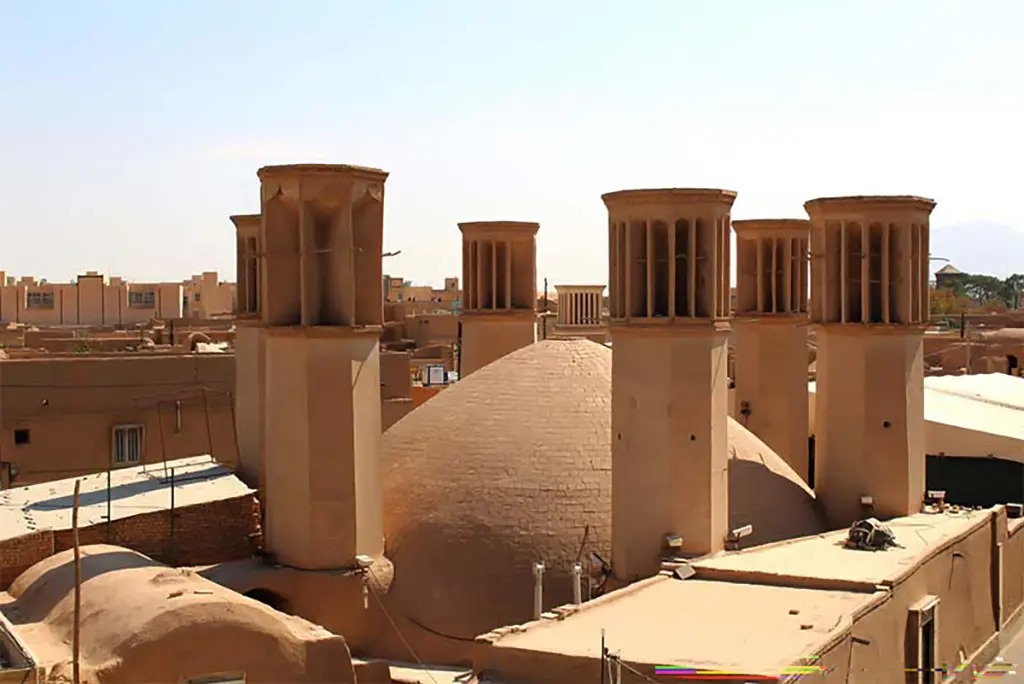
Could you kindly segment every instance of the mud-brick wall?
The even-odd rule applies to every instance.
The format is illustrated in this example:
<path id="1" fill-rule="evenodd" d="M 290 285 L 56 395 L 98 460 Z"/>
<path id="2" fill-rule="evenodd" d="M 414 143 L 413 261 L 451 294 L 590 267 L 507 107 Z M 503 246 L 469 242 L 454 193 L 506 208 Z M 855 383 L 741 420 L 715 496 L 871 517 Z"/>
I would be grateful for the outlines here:
<path id="1" fill-rule="evenodd" d="M 163 510 L 114 521 L 109 526 L 104 523 L 79 529 L 80 544 L 112 544 L 125 547 L 167 564 L 179 566 L 212 564 L 251 556 L 261 543 L 259 504 L 254 493 L 239 497 L 176 509 L 172 526 L 170 510 Z M 72 529 L 40 532 L 0 542 L 0 590 L 5 590 L 15 578 L 32 565 L 57 552 L 73 548 L 74 538 Z"/>

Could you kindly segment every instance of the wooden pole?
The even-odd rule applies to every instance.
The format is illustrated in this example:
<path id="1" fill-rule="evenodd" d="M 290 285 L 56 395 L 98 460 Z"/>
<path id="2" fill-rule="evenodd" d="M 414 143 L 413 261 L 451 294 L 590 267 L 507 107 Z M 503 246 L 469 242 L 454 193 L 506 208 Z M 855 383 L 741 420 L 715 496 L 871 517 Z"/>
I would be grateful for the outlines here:
<path id="1" fill-rule="evenodd" d="M 235 458 L 234 469 L 237 473 L 240 467 L 240 450 L 238 442 L 238 434 L 235 402 L 234 395 L 229 392 L 228 397 L 230 409 L 230 415 L 233 432 L 234 442 L 235 450 L 234 448 Z"/>
<path id="2" fill-rule="evenodd" d="M 158 401 L 156 408 L 156 415 L 158 426 L 161 458 L 163 465 L 165 479 L 168 475 L 167 468 L 167 461 L 162 414 L 163 414 L 162 409 L 163 403 Z"/>
<path id="3" fill-rule="evenodd" d="M 176 542 L 175 537 L 175 469 L 171 467 L 169 480 L 170 488 L 170 516 L 169 520 L 170 564 L 175 565 Z"/>
<path id="4" fill-rule="evenodd" d="M 208 452 L 211 458 L 215 461 L 212 437 L 212 430 L 210 413 L 209 408 L 208 392 L 206 388 L 202 388 L 202 394 L 208 442 Z"/>
<path id="5" fill-rule="evenodd" d="M 80 486 L 80 480 L 76 480 L 74 488 L 72 519 L 74 551 L 74 614 L 73 637 L 73 684 L 81 684 L 80 673 L 80 635 L 81 613 L 81 563 L 78 520 L 79 516 Z"/>

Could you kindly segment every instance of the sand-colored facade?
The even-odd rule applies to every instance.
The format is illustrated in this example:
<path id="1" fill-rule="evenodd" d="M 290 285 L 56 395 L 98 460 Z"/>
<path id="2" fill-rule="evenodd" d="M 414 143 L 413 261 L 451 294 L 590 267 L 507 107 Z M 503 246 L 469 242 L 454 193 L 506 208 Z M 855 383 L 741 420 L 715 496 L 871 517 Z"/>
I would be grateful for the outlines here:
<path id="1" fill-rule="evenodd" d="M 127 354 L 74 354 L 0 360 L 0 478 L 4 488 L 201 454 L 211 454 L 225 464 L 237 461 L 232 397 L 235 387 L 235 365 L 233 356 L 226 354 L 131 353 Z"/>
<path id="2" fill-rule="evenodd" d="M 134 326 L 152 319 L 206 318 L 229 314 L 234 310 L 234 284 L 220 281 L 216 272 L 206 272 L 179 283 L 148 283 L 128 282 L 118 277 L 108 277 L 93 271 L 78 276 L 74 283 L 51 283 L 29 276 L 16 279 L 0 271 L 0 323 L 46 326 Z"/>
<path id="3" fill-rule="evenodd" d="M 539 224 L 527 222 L 499 221 L 461 223 L 464 296 L 461 313 L 460 375 L 464 377 L 509 353 L 536 341 L 536 240 Z"/>
<path id="4" fill-rule="evenodd" d="M 607 288 L 603 285 L 564 285 L 555 285 L 556 300 L 554 320 L 543 321 L 544 333 L 550 337 L 582 337 L 598 342 L 603 342 L 609 339 L 607 327 L 607 312 L 604 305 L 604 293 Z"/>
<path id="5" fill-rule="evenodd" d="M 733 222 L 737 255 L 737 285 L 733 304 L 735 356 L 733 415 L 785 458 L 802 479 L 809 482 L 807 415 L 803 410 L 807 396 L 806 373 L 809 362 L 807 339 L 810 222 L 805 220 L 749 220 Z"/>

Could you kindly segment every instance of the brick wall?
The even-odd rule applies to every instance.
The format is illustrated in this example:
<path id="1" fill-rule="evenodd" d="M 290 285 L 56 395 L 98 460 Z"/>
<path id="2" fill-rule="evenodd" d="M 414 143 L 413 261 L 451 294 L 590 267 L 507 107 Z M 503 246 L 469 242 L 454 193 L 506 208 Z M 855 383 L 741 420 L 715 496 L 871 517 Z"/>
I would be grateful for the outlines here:
<path id="1" fill-rule="evenodd" d="M 13 581 L 23 572 L 36 563 L 54 553 L 54 538 L 51 531 L 43 531 L 29 534 L 0 542 L 0 590 L 6 590 Z"/>
<path id="2" fill-rule="evenodd" d="M 172 538 L 170 510 L 163 510 L 114 521 L 109 526 L 103 523 L 79 529 L 79 544 L 112 544 L 125 547 L 146 555 L 160 562 L 178 566 L 212 564 L 251 556 L 262 543 L 259 504 L 254 494 L 175 509 Z M 58 530 L 41 532 L 0 542 L 0 590 L 6 590 L 14 579 L 30 566 L 54 553 L 73 548 L 73 530 Z"/>

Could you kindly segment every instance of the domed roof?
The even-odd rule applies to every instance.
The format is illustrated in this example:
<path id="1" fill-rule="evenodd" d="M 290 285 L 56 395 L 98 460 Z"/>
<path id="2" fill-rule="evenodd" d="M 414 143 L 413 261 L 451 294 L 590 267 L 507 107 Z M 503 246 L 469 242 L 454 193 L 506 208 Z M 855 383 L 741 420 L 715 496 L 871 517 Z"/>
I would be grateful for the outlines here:
<path id="1" fill-rule="evenodd" d="M 530 620 L 533 593 L 532 562 L 544 561 L 544 609 L 571 601 L 570 563 L 580 558 L 586 568 L 593 551 L 609 559 L 611 518 L 611 348 L 586 340 L 546 340 L 521 349 L 478 370 L 405 416 L 382 436 L 386 554 L 395 564 L 395 577 L 387 598 L 392 611 L 414 627 L 458 640 L 470 639 L 495 627 Z M 816 533 L 821 530 L 812 493 L 785 462 L 745 428 L 729 419 L 731 528 L 754 523 L 753 544 Z"/>
<path id="2" fill-rule="evenodd" d="M 297 681 L 296 676 L 313 668 L 333 677 L 351 672 L 351 662 L 343 662 L 349 653 L 343 639 L 301 619 L 280 613 L 184 569 L 170 568 L 133 551 L 105 544 L 82 547 L 81 637 L 82 655 L 87 669 L 100 674 L 99 680 L 114 683 L 177 680 L 188 674 L 246 669 L 253 673 L 252 681 Z M 20 624 L 44 628 L 51 641 L 70 644 L 74 627 L 74 550 L 67 550 L 44 559 L 21 574 L 8 589 Z M 320 654 L 306 652 L 322 643 L 338 663 L 325 669 L 313 660 Z"/>

